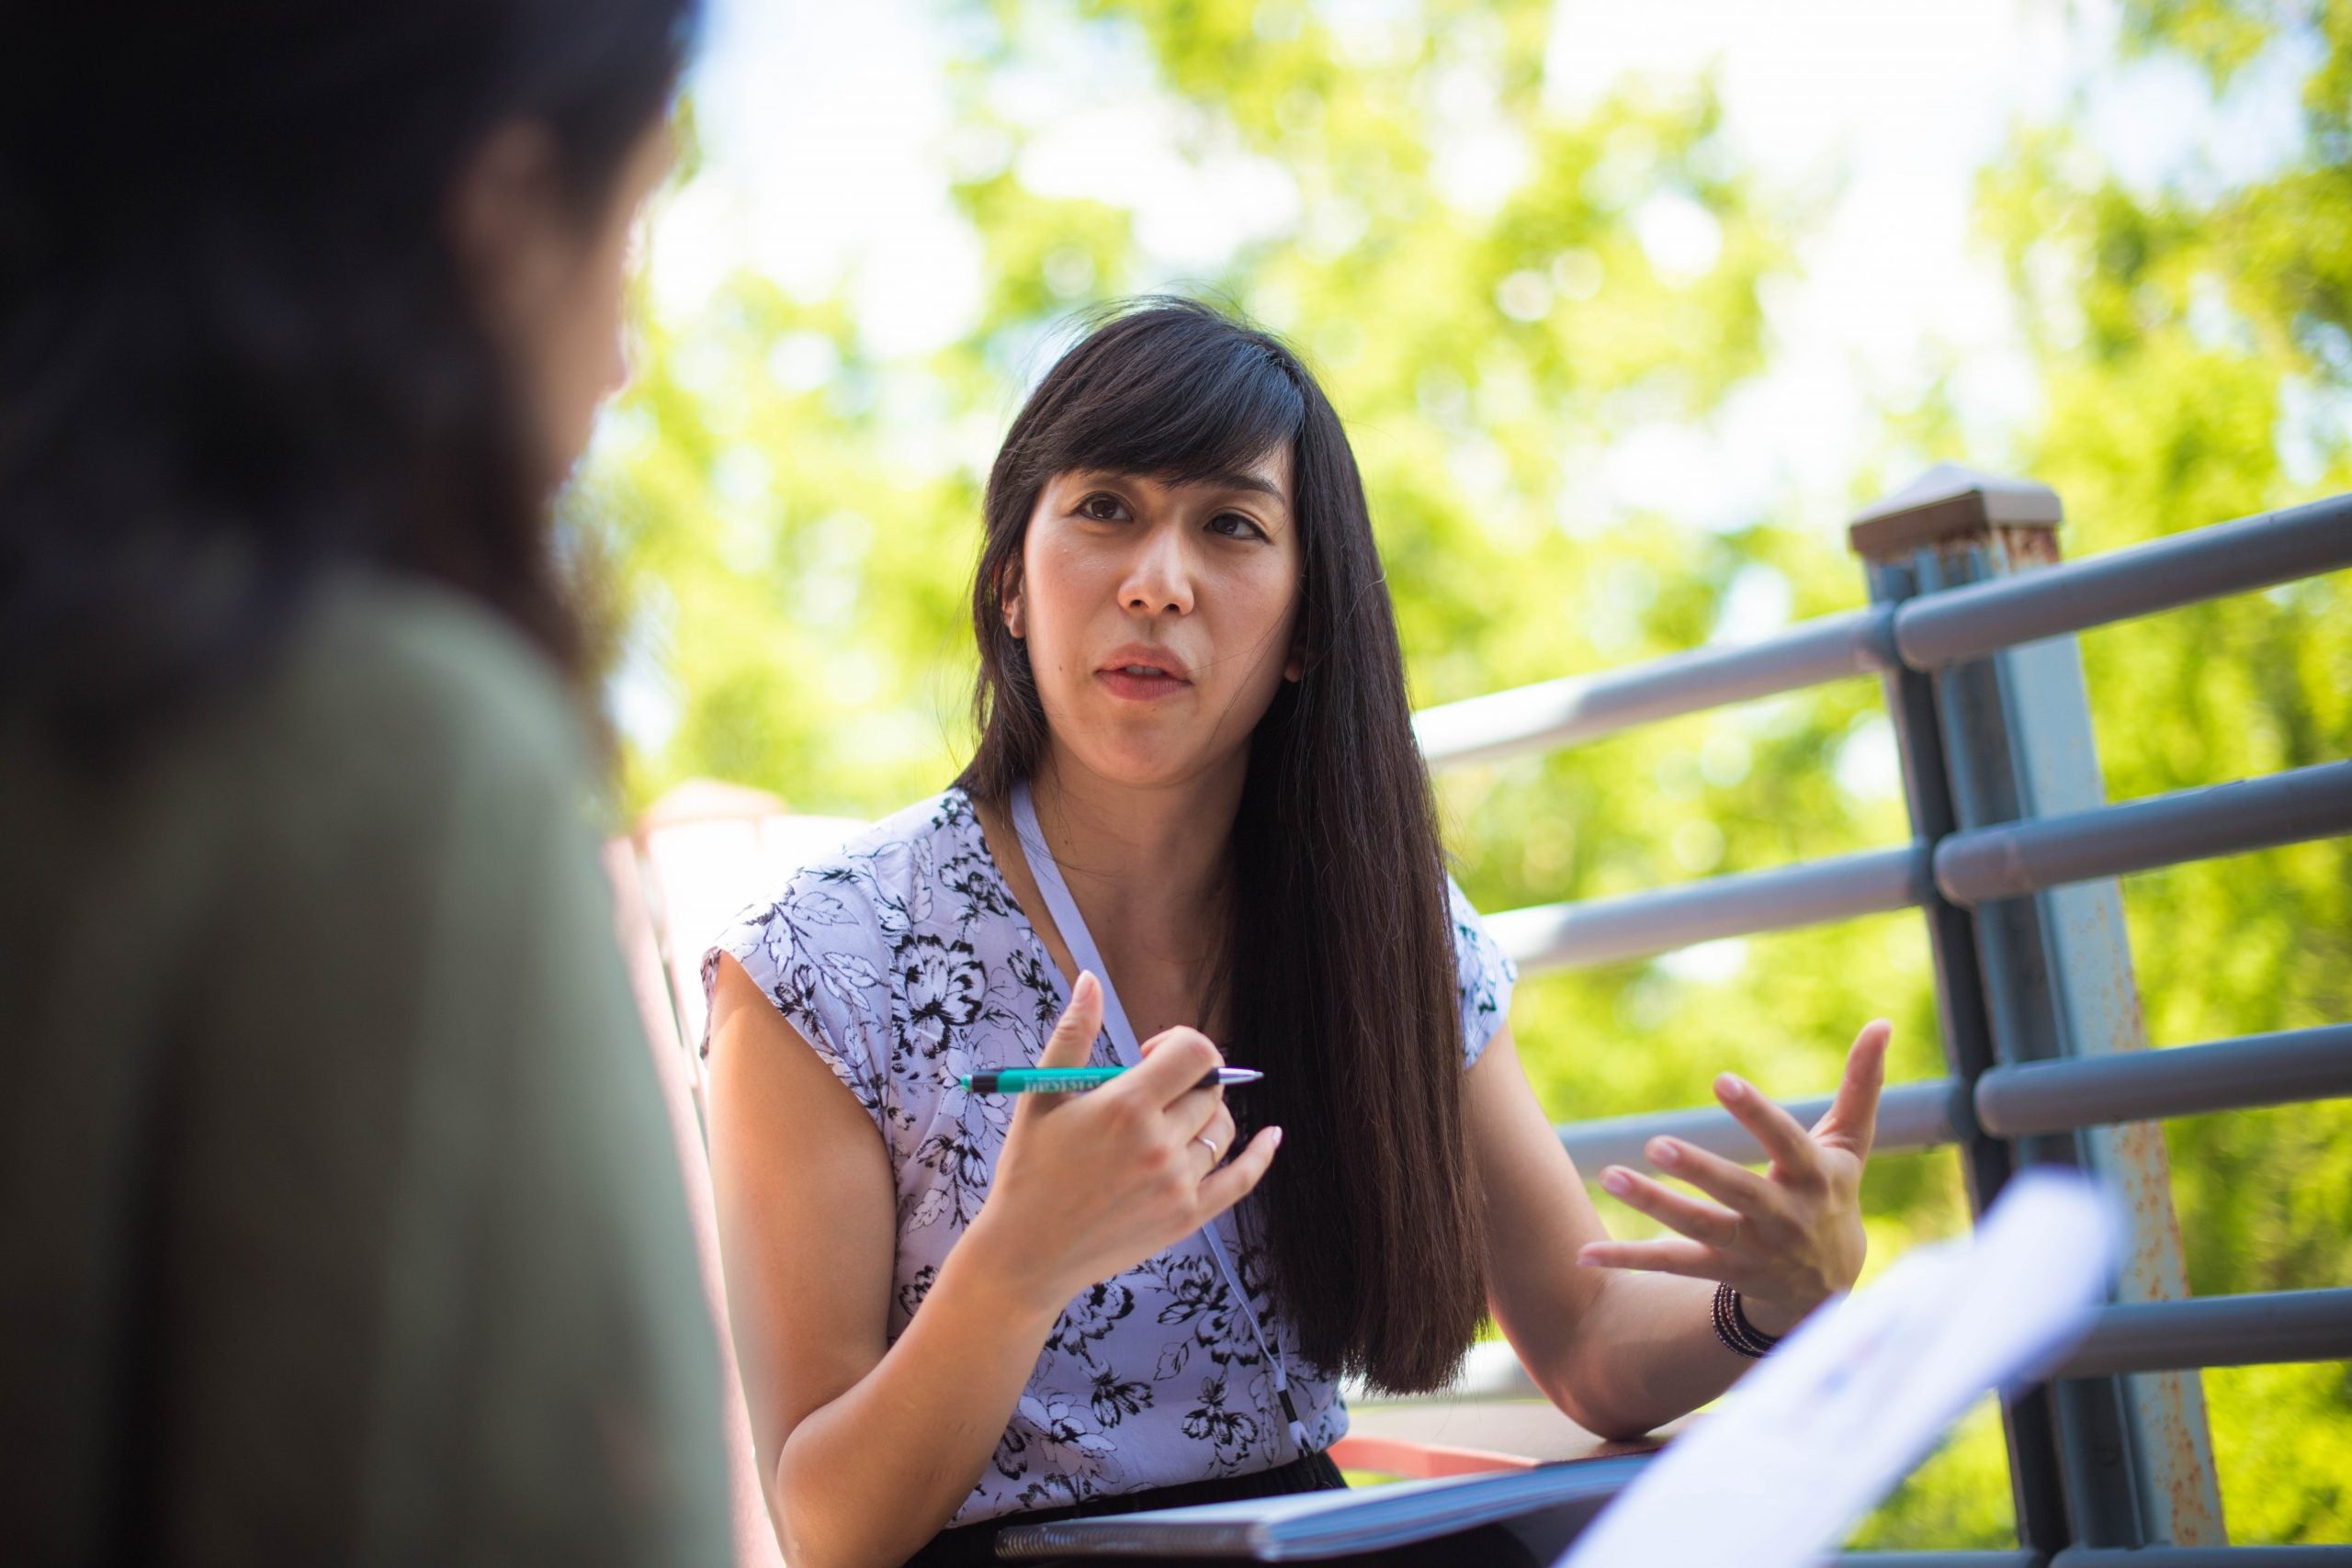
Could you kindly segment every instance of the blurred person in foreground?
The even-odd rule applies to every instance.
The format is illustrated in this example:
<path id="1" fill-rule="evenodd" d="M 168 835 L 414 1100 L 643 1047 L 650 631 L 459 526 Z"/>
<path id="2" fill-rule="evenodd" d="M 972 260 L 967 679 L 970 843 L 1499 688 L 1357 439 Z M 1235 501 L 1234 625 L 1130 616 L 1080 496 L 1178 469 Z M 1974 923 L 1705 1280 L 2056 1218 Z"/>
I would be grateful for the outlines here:
<path id="1" fill-rule="evenodd" d="M 715 1346 L 653 1068 L 617 962 L 586 812 L 594 782 L 580 718 L 584 641 L 562 587 L 546 506 L 617 382 L 625 265 L 635 212 L 669 164 L 668 107 L 697 19 L 692 0 L 241 0 L 222 6 L 98 5 L 50 10 L 41 45 L 0 51 L 0 1562 L 711 1562 L 729 1555 Z"/>

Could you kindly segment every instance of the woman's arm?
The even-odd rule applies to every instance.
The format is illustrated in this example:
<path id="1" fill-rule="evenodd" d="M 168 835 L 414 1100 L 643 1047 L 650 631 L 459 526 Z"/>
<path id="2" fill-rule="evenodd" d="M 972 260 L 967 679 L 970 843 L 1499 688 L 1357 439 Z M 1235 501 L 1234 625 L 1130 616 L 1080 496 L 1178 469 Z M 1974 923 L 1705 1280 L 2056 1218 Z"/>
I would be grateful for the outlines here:
<path id="1" fill-rule="evenodd" d="M 1726 1077 L 1717 1094 L 1776 1157 L 1763 1176 L 1672 1139 L 1654 1140 L 1650 1151 L 1721 1202 L 1694 1200 L 1614 1167 L 1602 1176 L 1612 1193 L 1683 1234 L 1662 1241 L 1612 1242 L 1527 1082 L 1508 1028 L 1498 1032 L 1466 1076 L 1466 1109 L 1473 1156 L 1485 1196 L 1490 1303 L 1499 1325 L 1547 1397 L 1580 1424 L 1607 1437 L 1638 1435 L 1722 1393 L 1748 1364 L 1715 1339 L 1709 1309 L 1715 1280 L 1741 1288 L 1750 1319 L 1767 1332 L 1783 1333 L 1828 1295 L 1849 1287 L 1861 1261 L 1858 1190 L 1874 1118 L 1887 1031 L 1874 1023 L 1857 1040 L 1836 1105 L 1810 1134 L 1750 1088 Z"/>
<path id="2" fill-rule="evenodd" d="M 1730 1385 L 1746 1365 L 1713 1337 L 1709 1315 L 1710 1286 L 1691 1280 L 1579 1266 L 1581 1248 L 1610 1239 L 1571 1160 L 1532 1094 L 1508 1027 L 1497 1032 L 1465 1077 L 1470 1145 L 1484 1198 L 1490 1303 L 1497 1322 L 1545 1396 L 1578 1424 L 1607 1438 L 1637 1436 L 1712 1399 Z"/>
<path id="3" fill-rule="evenodd" d="M 897 1236 L 895 1186 L 884 1145 L 854 1098 L 733 960 L 722 959 L 714 995 L 710 1149 L 729 1306 L 758 1455 L 785 1555 L 796 1568 L 899 1563 L 943 1527 L 970 1494 L 997 1444 L 1061 1309 L 1082 1289 L 1163 1249 L 1243 1196 L 1264 1171 L 1279 1136 L 1263 1134 L 1221 1168 L 1194 1140 L 1229 1148 L 1233 1128 L 1217 1092 L 1192 1088 L 1220 1058 L 1206 1039 L 1184 1030 L 1153 1040 L 1142 1067 L 1085 1096 L 1023 1096 L 981 1213 L 950 1252 L 921 1308 L 895 1345 L 886 1340 Z M 1040 1063 L 1082 1065 L 1101 1023 L 1100 988 L 1083 977 Z"/>

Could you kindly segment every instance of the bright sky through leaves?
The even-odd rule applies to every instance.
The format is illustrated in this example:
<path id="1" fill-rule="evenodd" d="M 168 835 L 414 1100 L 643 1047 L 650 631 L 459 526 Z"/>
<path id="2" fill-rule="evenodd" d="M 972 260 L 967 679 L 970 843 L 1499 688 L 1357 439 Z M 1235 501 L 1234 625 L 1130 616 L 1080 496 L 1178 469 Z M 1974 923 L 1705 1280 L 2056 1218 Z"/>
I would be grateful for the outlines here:
<path id="1" fill-rule="evenodd" d="M 1577 112 L 1634 78 L 1671 85 L 1711 73 L 1723 97 L 1729 145 L 1767 186 L 1798 202 L 1797 276 L 1769 286 L 1771 361 L 1707 423 L 1663 422 L 1632 431 L 1594 481 L 1602 504 L 1657 511 L 1693 527 L 1735 526 L 1792 490 L 1804 514 L 1834 528 L 1884 409 L 1913 404 L 1938 380 L 1989 462 L 2034 415 L 2035 385 L 1995 257 L 1971 238 L 1976 176 L 2015 123 L 2054 120 L 2085 93 L 2092 145 L 2132 183 L 2259 176 L 2294 145 L 2294 58 L 2256 73 L 2218 115 L 2188 68 L 2165 61 L 2095 73 L 2113 56 L 2117 22 L 2109 6 L 2031 0 L 1916 5 L 1855 0 L 1661 0 L 1637 6 L 1570 0 L 1557 7 L 1544 65 L 1547 102 Z M 920 0 L 836 6 L 797 0 L 722 0 L 693 87 L 706 156 L 701 176 L 667 203 L 654 240 L 656 309 L 684 318 L 739 267 L 752 266 L 804 298 L 844 288 L 867 344 L 883 355 L 915 355 L 967 332 L 981 305 L 981 254 L 947 184 L 1002 164 L 1011 149 L 954 121 L 945 77 L 965 39 L 952 13 Z M 1138 209 L 1138 241 L 1171 286 L 1212 268 L 1238 244 L 1295 229 L 1300 205 L 1281 167 L 1227 144 L 1156 85 L 1148 51 L 1114 29 L 1071 26 L 998 89 L 1000 110 L 1034 132 L 1016 172 L 1039 195 L 1101 197 Z M 1498 201 L 1520 166 L 1508 129 L 1480 122 L 1476 84 L 1436 82 L 1447 138 L 1436 151 L 1441 184 L 1467 210 Z M 1661 192 L 1634 214 L 1634 235 L 1663 275 L 1702 273 L 1713 261 L 1713 219 L 1694 202 Z M 1402 46 L 1397 9 L 1373 0 L 1327 0 L 1318 7 L 1345 49 L 1374 62 Z M 1506 281 L 1500 309 L 1538 314 L 1577 279 L 1532 273 Z M 1056 280 L 1083 297 L 1091 277 Z"/>

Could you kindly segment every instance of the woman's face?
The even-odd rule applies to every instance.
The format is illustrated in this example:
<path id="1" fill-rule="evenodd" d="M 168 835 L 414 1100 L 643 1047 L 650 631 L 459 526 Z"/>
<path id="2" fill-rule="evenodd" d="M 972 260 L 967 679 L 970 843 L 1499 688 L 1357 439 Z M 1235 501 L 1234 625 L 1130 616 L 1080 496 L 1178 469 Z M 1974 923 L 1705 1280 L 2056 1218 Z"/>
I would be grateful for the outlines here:
<path id="1" fill-rule="evenodd" d="M 1248 738 L 1285 679 L 1298 678 L 1293 642 L 1301 581 L 1289 449 L 1283 446 L 1233 474 L 1177 485 L 1127 474 L 1078 470 L 1058 474 L 1044 486 L 1028 525 L 1018 588 L 1006 603 L 1006 624 L 1025 644 L 1058 759 L 1125 784 L 1173 784 L 1244 761 Z"/>
<path id="2" fill-rule="evenodd" d="M 548 491 L 561 483 L 587 444 L 598 407 L 626 381 L 625 309 L 634 230 L 641 209 L 670 166 L 673 146 L 666 121 L 649 126 L 628 155 L 599 211 L 582 218 L 564 189 L 552 140 L 527 121 L 505 128 L 490 138 L 452 199 L 452 227 L 487 330 L 526 400 L 536 482 Z"/>

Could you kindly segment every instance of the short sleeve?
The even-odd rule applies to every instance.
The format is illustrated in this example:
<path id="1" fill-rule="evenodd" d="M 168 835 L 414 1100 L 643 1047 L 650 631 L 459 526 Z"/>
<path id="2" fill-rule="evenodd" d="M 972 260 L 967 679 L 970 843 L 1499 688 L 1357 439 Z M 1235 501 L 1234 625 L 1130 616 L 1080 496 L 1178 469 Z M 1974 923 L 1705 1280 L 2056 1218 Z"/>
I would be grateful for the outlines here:
<path id="1" fill-rule="evenodd" d="M 820 867 L 797 874 L 781 897 L 752 906 L 736 918 L 702 957 L 702 976 L 707 1004 L 715 983 L 718 956 L 729 953 L 846 1088 L 888 1139 L 891 1117 L 888 946 L 872 922 L 870 904 L 850 881 Z"/>
<path id="2" fill-rule="evenodd" d="M 1515 964 L 1500 948 L 1461 888 L 1449 876 L 1448 886 L 1465 1068 L 1475 1064 L 1490 1040 L 1507 1022 L 1510 997 L 1519 975 Z"/>

